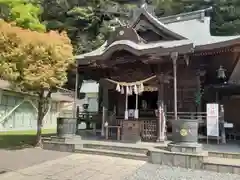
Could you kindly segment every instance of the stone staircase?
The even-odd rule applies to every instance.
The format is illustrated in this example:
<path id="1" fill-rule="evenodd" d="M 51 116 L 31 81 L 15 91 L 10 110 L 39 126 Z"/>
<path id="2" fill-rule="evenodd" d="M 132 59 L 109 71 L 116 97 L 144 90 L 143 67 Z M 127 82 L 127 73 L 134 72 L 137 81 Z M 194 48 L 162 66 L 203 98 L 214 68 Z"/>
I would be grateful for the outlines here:
<path id="1" fill-rule="evenodd" d="M 123 145 L 125 146 L 112 145 L 88 143 L 89 144 L 83 144 L 82 146 L 75 149 L 75 152 L 78 153 L 90 154 L 103 155 L 109 156 L 118 157 L 129 159 L 140 160 L 144 161 L 148 161 L 148 157 L 147 155 L 148 149 L 146 148 L 139 148 L 131 146 L 129 146 Z"/>
<path id="2" fill-rule="evenodd" d="M 84 144 L 79 148 L 74 151 L 78 153 L 91 154 L 110 156 L 131 159 L 140 160 L 154 163 L 155 164 L 159 164 L 172 166 L 176 166 L 188 168 L 201 169 L 218 172 L 227 173 L 233 173 L 240 174 L 240 154 L 236 153 L 212 152 L 204 152 L 202 156 L 195 156 L 193 155 L 183 156 L 183 154 L 170 153 L 163 149 L 162 152 L 163 152 L 161 162 L 152 162 L 149 153 L 149 148 L 134 147 L 134 146 L 123 144 L 125 145 L 114 145 L 87 143 L 89 144 Z M 156 161 L 160 157 L 155 157 L 154 157 Z"/>
<path id="3" fill-rule="evenodd" d="M 201 167 L 205 170 L 213 171 L 217 172 L 226 173 L 231 173 L 240 174 L 240 159 L 225 158 L 215 157 L 207 157 L 203 159 L 203 167 Z"/>
<path id="4" fill-rule="evenodd" d="M 171 152 L 166 149 L 166 145 L 154 144 L 150 144 L 146 145 L 142 144 L 136 144 L 115 142 L 93 141 L 85 141 L 80 139 L 70 140 L 66 140 L 64 141 L 61 139 L 58 140 L 53 138 L 52 140 L 47 140 L 43 142 L 43 148 L 51 150 L 73 152 L 77 153 L 90 154 L 110 156 L 144 161 L 155 164 L 163 165 L 174 166 L 193 169 L 202 169 L 211 171 L 220 172 L 233 173 L 240 174 L 240 153 L 220 152 L 209 152 L 205 151 L 201 153 L 196 154 L 177 152 Z"/>

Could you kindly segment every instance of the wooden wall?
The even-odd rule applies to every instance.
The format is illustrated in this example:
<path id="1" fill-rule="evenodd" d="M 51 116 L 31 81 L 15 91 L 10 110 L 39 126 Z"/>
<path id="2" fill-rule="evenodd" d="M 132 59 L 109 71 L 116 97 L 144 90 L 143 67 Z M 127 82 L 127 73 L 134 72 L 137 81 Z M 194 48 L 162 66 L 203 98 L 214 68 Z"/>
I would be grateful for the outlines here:
<path id="1" fill-rule="evenodd" d="M 237 129 L 235 130 L 240 131 L 240 96 L 235 96 L 234 98 L 234 96 L 229 99 L 225 101 L 224 105 L 225 109 L 225 121 L 230 122 L 228 123 L 233 123 L 234 125 L 234 129 Z"/>

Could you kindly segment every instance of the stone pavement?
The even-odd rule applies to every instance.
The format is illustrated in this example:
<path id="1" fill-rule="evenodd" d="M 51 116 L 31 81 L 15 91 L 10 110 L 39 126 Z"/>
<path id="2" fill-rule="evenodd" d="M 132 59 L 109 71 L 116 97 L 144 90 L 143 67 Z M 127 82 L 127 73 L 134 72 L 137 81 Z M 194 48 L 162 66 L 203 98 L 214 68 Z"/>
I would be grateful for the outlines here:
<path id="1" fill-rule="evenodd" d="M 70 155 L 70 153 L 63 152 L 59 152 L 53 151 L 43 150 L 40 148 L 25 148 L 27 149 L 15 150 L 5 150 L 1 149 L 0 152 L 0 174 L 4 172 L 5 171 L 10 172 L 8 171 L 13 171 L 24 168 L 47 161 L 56 159 Z"/>
<path id="2" fill-rule="evenodd" d="M 130 160 L 119 158 L 107 157 L 103 156 L 93 155 L 72 154 L 66 157 L 46 162 L 13 172 L 6 173 L 1 176 L 0 177 L 1 180 L 62 180 L 73 180 L 77 179 L 82 180 L 121 180 L 133 173 L 145 163 L 144 161 Z"/>
<path id="3" fill-rule="evenodd" d="M 212 172 L 191 170 L 180 168 L 156 165 L 147 163 L 143 161 L 132 160 L 112 157 L 93 155 L 75 154 L 71 154 L 71 155 L 54 160 L 49 161 L 36 165 L 26 168 L 7 173 L 0 175 L 0 180 L 203 180 L 240 180 L 240 175 L 228 174 L 223 174 Z"/>

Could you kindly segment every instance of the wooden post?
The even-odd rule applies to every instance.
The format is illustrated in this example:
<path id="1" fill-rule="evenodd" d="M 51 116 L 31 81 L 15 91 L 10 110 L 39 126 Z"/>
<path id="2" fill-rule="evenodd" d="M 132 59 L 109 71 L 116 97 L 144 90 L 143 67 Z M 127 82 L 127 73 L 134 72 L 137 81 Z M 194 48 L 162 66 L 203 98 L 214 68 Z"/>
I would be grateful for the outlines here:
<path id="1" fill-rule="evenodd" d="M 106 140 L 108 140 L 108 133 L 109 127 L 108 126 L 104 127 L 106 128 L 105 137 Z"/>
<path id="2" fill-rule="evenodd" d="M 173 62 L 173 73 L 174 83 L 173 81 L 174 87 L 174 119 L 176 120 L 178 119 L 177 112 L 177 64 L 178 54 L 177 52 L 173 52 L 172 54 L 171 52 L 171 58 Z"/>
<path id="3" fill-rule="evenodd" d="M 120 140 L 120 126 L 118 126 L 117 129 L 117 140 Z"/>
<path id="4" fill-rule="evenodd" d="M 103 87 L 103 100 L 102 104 L 103 102 L 102 113 L 102 122 L 101 135 L 104 136 L 104 125 L 105 123 L 108 119 L 108 91 L 107 87 Z"/>

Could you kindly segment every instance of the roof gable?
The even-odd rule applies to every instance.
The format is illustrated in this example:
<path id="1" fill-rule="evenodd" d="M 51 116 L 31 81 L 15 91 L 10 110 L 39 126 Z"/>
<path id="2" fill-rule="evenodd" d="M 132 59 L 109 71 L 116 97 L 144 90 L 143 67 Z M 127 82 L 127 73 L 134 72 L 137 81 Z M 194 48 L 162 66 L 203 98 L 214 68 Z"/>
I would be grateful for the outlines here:
<path id="1" fill-rule="evenodd" d="M 158 18 L 154 15 L 153 11 L 148 11 L 145 5 L 140 8 L 136 8 L 134 11 L 134 19 L 130 25 L 118 28 L 112 33 L 112 37 L 99 48 L 91 52 L 81 55 L 75 56 L 77 60 L 86 60 L 77 62 L 82 65 L 87 65 L 93 63 L 98 60 L 109 58 L 115 51 L 124 50 L 128 51 L 137 56 L 141 56 L 147 54 L 158 54 L 158 56 L 164 56 L 169 55 L 170 52 L 175 51 L 179 52 L 179 54 L 198 52 L 227 47 L 240 44 L 240 36 L 212 36 L 210 33 L 210 17 L 205 17 L 205 12 L 211 9 L 211 8 L 166 17 Z M 150 33 L 152 37 L 148 39 L 143 38 L 145 32 L 148 37 Z M 139 30 L 143 29 L 143 33 Z"/>
<path id="2" fill-rule="evenodd" d="M 151 30 L 156 33 L 160 35 L 158 36 L 163 36 L 164 38 L 164 40 L 180 40 L 187 39 L 187 38 L 169 29 L 166 25 L 159 21 L 159 19 L 154 15 L 147 10 L 146 6 L 144 6 L 135 10 L 133 22 L 132 22 L 130 27 L 131 27 L 137 31 L 141 29 L 142 28 L 144 28 L 148 30 Z"/>
<path id="3" fill-rule="evenodd" d="M 140 38 L 135 30 L 131 28 L 129 28 L 125 26 L 122 26 L 117 28 L 116 27 L 115 31 L 113 31 L 110 35 L 109 39 L 107 41 L 107 45 L 109 45 L 116 41 L 123 40 L 131 40 L 132 42 L 139 43 L 141 40 L 141 38 Z"/>

